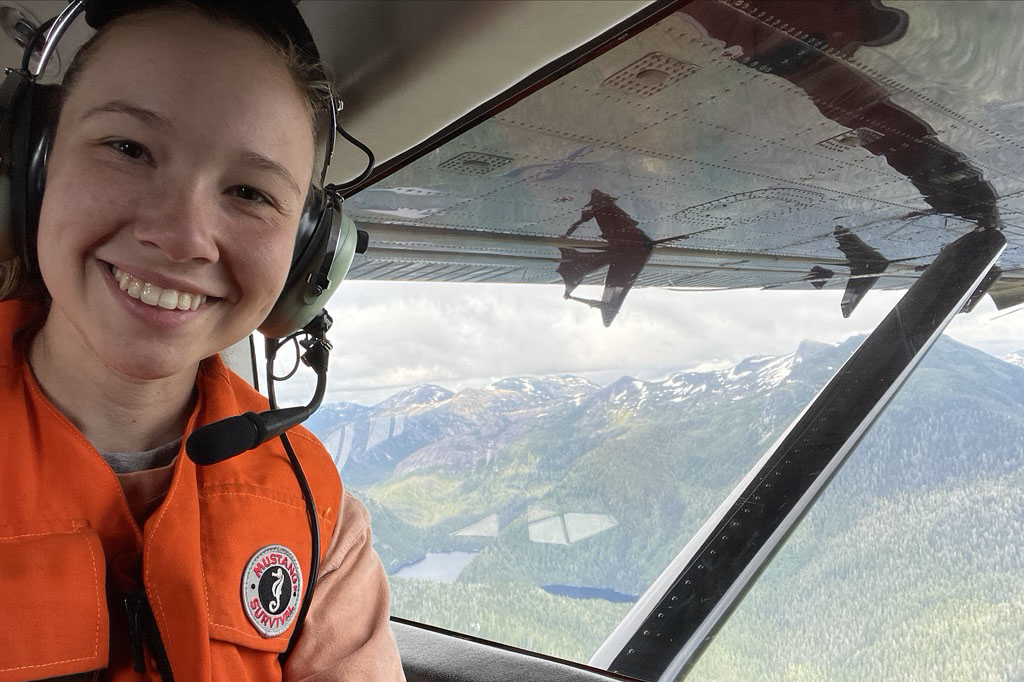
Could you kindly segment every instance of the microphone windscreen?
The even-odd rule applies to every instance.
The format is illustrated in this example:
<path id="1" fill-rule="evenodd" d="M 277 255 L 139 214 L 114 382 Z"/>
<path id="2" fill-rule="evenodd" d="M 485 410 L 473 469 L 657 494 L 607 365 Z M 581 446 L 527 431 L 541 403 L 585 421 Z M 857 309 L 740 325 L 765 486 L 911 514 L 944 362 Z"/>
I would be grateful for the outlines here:
<path id="1" fill-rule="evenodd" d="M 189 458 L 198 465 L 211 465 L 233 457 L 254 447 L 260 443 L 260 431 L 248 413 L 217 421 L 199 428 L 188 437 L 186 444 L 186 452 Z"/>

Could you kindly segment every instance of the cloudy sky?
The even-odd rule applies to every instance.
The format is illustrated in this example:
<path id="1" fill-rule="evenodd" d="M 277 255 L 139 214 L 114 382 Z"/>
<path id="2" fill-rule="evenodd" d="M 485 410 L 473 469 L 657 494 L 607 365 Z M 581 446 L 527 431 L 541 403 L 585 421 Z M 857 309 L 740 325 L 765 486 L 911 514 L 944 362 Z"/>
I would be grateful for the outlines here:
<path id="1" fill-rule="evenodd" d="M 335 322 L 330 337 L 334 344 L 327 401 L 345 400 L 371 404 L 406 386 L 430 382 L 451 388 L 480 387 L 505 376 L 574 373 L 604 384 L 626 374 L 647 379 L 657 379 L 679 369 L 727 367 L 750 355 L 792 353 L 802 339 L 837 342 L 854 334 L 870 332 L 904 292 L 872 292 L 847 320 L 839 314 L 841 291 L 762 291 L 758 290 L 685 292 L 651 289 L 633 290 L 611 328 L 603 327 L 599 311 L 562 298 L 562 287 L 549 285 L 374 282 L 345 282 L 329 307 Z M 947 332 L 958 340 L 999 356 L 1024 347 L 1024 312 L 1006 315 L 997 311 L 987 297 L 970 315 L 959 315 Z M 290 401 L 304 402 L 314 384 L 311 374 L 298 376 L 278 391 Z M 600 297 L 600 289 L 581 290 L 576 293 L 589 298 Z"/>

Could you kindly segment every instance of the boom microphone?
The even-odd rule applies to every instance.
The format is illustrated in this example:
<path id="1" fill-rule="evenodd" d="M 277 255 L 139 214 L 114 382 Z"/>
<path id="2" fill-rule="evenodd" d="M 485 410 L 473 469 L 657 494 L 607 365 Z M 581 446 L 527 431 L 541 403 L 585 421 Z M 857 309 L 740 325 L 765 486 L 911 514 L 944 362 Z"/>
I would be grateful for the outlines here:
<path id="1" fill-rule="evenodd" d="M 194 431 L 188 438 L 186 444 L 186 452 L 189 458 L 198 465 L 211 465 L 224 461 L 256 447 L 304 421 L 317 409 L 318 405 L 311 404 L 306 406 L 269 410 L 259 413 L 249 412 L 208 424 Z"/>
<path id="2" fill-rule="evenodd" d="M 330 316 L 324 310 L 302 331 L 313 336 L 312 340 L 298 342 L 306 349 L 300 359 L 315 371 L 317 378 L 315 392 L 309 404 L 299 407 L 272 409 L 257 413 L 251 411 L 202 426 L 193 432 L 186 441 L 186 452 L 189 458 L 198 465 L 212 465 L 226 460 L 252 449 L 281 434 L 304 421 L 318 409 L 326 392 L 327 366 L 331 343 L 324 338 L 331 324 Z M 273 390 L 273 380 L 267 382 L 271 405 L 276 405 Z M 277 347 L 268 354 L 271 364 Z M 274 377 L 268 368 L 268 377 Z"/>

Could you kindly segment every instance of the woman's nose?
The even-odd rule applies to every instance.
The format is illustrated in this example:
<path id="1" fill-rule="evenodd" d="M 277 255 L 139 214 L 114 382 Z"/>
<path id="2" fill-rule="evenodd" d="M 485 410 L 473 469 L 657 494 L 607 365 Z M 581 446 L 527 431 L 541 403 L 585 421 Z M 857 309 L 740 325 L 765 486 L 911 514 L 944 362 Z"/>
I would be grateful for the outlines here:
<path id="1" fill-rule="evenodd" d="M 144 211 L 134 230 L 135 237 L 142 243 L 159 249 L 172 262 L 206 261 L 215 262 L 219 257 L 216 202 L 210 200 L 198 187 L 185 190 L 168 191 L 158 200 L 151 203 L 148 210 Z"/>

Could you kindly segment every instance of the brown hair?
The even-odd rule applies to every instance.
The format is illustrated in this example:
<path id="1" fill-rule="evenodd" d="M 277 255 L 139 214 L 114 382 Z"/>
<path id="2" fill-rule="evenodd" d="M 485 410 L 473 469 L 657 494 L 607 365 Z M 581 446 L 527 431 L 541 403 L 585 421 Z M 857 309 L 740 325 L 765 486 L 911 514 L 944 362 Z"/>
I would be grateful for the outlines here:
<path id="1" fill-rule="evenodd" d="M 82 71 L 87 67 L 98 46 L 103 42 L 111 27 L 126 19 L 142 14 L 168 10 L 185 14 L 195 14 L 220 21 L 255 34 L 272 47 L 291 76 L 298 90 L 303 96 L 309 108 L 315 152 L 315 162 L 312 182 L 319 183 L 319 173 L 314 170 L 320 167 L 328 136 L 333 136 L 336 132 L 330 129 L 331 109 L 334 105 L 331 83 L 322 62 L 311 57 L 286 36 L 279 34 L 272 34 L 243 11 L 233 11 L 223 6 L 212 7 L 182 0 L 153 1 L 139 9 L 121 15 L 107 22 L 76 52 L 65 73 L 53 121 L 57 120 L 64 102 L 77 83 Z"/>

